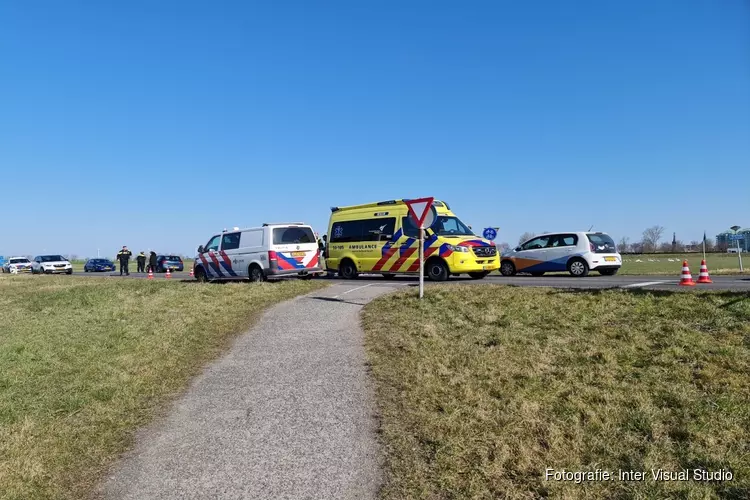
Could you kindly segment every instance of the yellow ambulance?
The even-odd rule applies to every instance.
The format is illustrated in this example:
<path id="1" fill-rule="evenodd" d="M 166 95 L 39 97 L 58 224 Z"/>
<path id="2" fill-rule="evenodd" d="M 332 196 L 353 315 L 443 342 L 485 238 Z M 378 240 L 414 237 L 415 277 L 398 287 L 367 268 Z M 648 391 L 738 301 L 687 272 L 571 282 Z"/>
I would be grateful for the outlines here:
<path id="1" fill-rule="evenodd" d="M 343 207 L 333 207 L 328 230 L 328 240 L 324 255 L 327 272 L 337 272 L 341 278 L 352 279 L 361 274 L 380 274 L 388 278 L 398 274 L 419 274 L 419 232 L 409 215 L 408 207 L 403 200 L 389 200 L 373 203 Z M 434 224 L 426 230 L 425 249 L 425 276 L 434 281 L 446 281 L 450 275 L 468 274 L 473 279 L 481 279 L 494 270 L 498 270 L 500 261 L 497 249 L 491 242 L 476 236 L 467 225 L 452 213 L 447 203 L 435 200 L 433 205 L 437 214 Z"/>

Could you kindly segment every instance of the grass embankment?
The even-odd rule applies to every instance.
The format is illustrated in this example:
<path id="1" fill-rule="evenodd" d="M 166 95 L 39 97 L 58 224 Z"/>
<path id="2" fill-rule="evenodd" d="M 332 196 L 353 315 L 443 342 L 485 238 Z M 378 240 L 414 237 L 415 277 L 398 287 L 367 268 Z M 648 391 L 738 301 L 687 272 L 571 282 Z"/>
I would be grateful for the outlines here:
<path id="1" fill-rule="evenodd" d="M 678 293 L 638 291 L 569 291 L 498 286 L 430 287 L 422 304 L 413 291 L 382 297 L 365 307 L 363 319 L 381 414 L 381 430 L 387 458 L 387 478 L 383 491 L 384 498 L 592 498 L 750 498 L 750 295 L 734 293 Z M 624 470 L 648 471 L 644 481 L 558 482 L 543 479 L 546 467 L 567 471 Z M 722 482 L 657 482 L 651 479 L 651 468 L 672 471 L 701 468 L 711 471 L 731 470 L 734 480 Z"/>
<path id="2" fill-rule="evenodd" d="M 631 275 L 667 275 L 680 276 L 683 260 L 687 260 L 691 270 L 695 274 L 699 273 L 702 254 L 698 253 L 684 253 L 681 254 L 623 255 L 623 265 L 618 274 Z M 707 266 L 710 274 L 740 274 L 738 254 L 719 253 L 706 254 Z M 743 254 L 743 266 L 746 270 L 750 264 L 750 256 Z"/>
<path id="3" fill-rule="evenodd" d="M 323 286 L 320 282 L 293 281 L 260 285 L 241 283 L 221 285 L 139 280 L 95 280 L 65 276 L 39 280 L 32 276 L 0 277 L 0 443 L 0 499 L 84 498 L 110 462 L 129 446 L 135 429 L 147 422 L 164 402 L 184 388 L 186 381 L 226 347 L 233 336 L 249 327 L 267 306 Z"/>

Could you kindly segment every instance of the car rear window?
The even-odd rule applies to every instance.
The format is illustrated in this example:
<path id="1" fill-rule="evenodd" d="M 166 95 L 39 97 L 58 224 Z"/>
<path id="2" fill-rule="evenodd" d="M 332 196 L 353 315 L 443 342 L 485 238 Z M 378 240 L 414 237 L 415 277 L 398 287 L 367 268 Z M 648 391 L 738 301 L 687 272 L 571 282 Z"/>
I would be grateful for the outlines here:
<path id="1" fill-rule="evenodd" d="M 273 244 L 283 244 L 316 243 L 316 240 L 310 227 L 280 227 L 273 229 Z"/>
<path id="2" fill-rule="evenodd" d="M 172 256 L 166 256 L 167 260 L 174 261 L 181 261 L 181 258 L 178 256 L 170 255 Z"/>
<path id="3" fill-rule="evenodd" d="M 616 253 L 617 251 L 615 243 L 609 235 L 596 233 L 598 234 L 586 234 L 589 240 L 593 247 L 592 251 L 596 253 Z"/>

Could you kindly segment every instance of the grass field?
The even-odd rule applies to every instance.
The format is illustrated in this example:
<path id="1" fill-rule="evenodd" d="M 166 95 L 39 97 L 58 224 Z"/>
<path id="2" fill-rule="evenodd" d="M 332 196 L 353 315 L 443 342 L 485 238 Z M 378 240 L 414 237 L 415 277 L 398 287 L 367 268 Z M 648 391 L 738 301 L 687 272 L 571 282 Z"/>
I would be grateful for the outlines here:
<path id="1" fill-rule="evenodd" d="M 677 278 L 680 274 L 683 260 L 687 260 L 692 273 L 698 274 L 702 257 L 701 253 L 686 253 L 682 254 L 658 254 L 637 256 L 633 255 L 623 255 L 623 265 L 618 274 L 633 275 L 673 275 Z M 710 274 L 739 274 L 739 262 L 737 254 L 719 253 L 706 254 L 707 266 Z M 750 272 L 750 255 L 743 255 L 743 266 L 746 273 Z"/>
<path id="2" fill-rule="evenodd" d="M 750 498 L 750 296 L 746 293 L 683 293 L 636 291 L 571 291 L 500 286 L 429 288 L 422 304 L 413 291 L 386 296 L 366 306 L 362 316 L 380 411 L 382 439 L 385 446 L 387 479 L 382 493 L 384 498 L 504 498 L 509 499 Z M 560 482 L 543 480 L 547 467 L 561 471 L 632 470 L 648 472 L 645 481 Z M 731 470 L 733 482 L 658 482 L 651 479 L 651 468 L 672 471 L 701 468 L 711 471 Z"/>
<path id="3" fill-rule="evenodd" d="M 224 350 L 234 335 L 248 328 L 267 306 L 323 286 L 320 282 L 291 281 L 273 284 L 252 285 L 244 283 L 220 285 L 140 280 L 95 280 L 67 276 L 53 277 L 40 281 L 35 276 L 0 276 L 0 310 L 3 318 L 0 333 L 0 499 L 84 499 L 113 459 L 130 445 L 134 430 L 147 422 L 164 403 L 182 390 L 189 378 L 199 372 L 203 365 Z"/>

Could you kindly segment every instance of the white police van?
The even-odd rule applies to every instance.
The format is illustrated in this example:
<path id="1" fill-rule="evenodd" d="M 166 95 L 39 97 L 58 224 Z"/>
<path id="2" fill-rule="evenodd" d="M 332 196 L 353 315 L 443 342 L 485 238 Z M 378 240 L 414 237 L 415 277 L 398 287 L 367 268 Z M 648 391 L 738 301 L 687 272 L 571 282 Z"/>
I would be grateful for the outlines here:
<path id="1" fill-rule="evenodd" d="M 206 244 L 199 246 L 193 267 L 194 275 L 198 281 L 240 280 L 245 279 L 256 282 L 275 277 L 292 277 L 309 278 L 322 272 L 318 245 L 311 227 L 303 223 L 264 223 L 261 227 L 227 230 L 211 237 Z"/>

